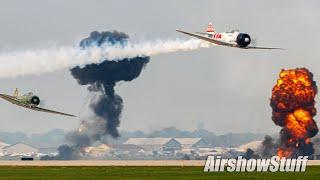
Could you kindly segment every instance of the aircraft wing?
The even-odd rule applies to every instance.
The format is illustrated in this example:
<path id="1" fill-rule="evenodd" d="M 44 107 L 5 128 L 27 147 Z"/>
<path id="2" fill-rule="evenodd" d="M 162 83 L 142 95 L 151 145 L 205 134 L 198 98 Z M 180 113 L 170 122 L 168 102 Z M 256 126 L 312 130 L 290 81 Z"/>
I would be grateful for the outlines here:
<path id="1" fill-rule="evenodd" d="M 184 31 L 180 30 L 177 29 L 176 31 L 181 33 L 186 34 L 190 36 L 197 37 L 195 38 L 201 39 L 208 42 L 218 45 L 220 45 L 232 47 L 238 47 L 233 44 L 225 42 L 210 38 L 202 36 L 197 34 Z"/>
<path id="2" fill-rule="evenodd" d="M 58 114 L 68 116 L 75 117 L 77 116 L 69 114 L 56 111 L 51 110 L 38 107 L 32 106 L 28 106 L 30 105 L 21 102 L 14 97 L 9 95 L 4 94 L 0 94 L 0 98 L 3 98 L 5 100 L 22 107 L 37 111 L 45 112 L 50 113 Z"/>
<path id="3" fill-rule="evenodd" d="M 19 104 L 20 102 L 18 100 L 17 101 L 15 97 L 8 95 L 4 94 L 0 94 L 0 98 L 1 98 L 14 104 L 20 105 Z"/>
<path id="4" fill-rule="evenodd" d="M 38 107 L 33 107 L 29 109 L 31 109 L 37 111 L 45 112 L 50 113 L 58 114 L 68 116 L 75 117 L 77 116 L 69 114 L 56 111 L 51 110 Z"/>
<path id="5" fill-rule="evenodd" d="M 261 47 L 249 46 L 244 49 L 263 49 L 276 50 L 285 50 L 283 48 L 273 47 Z"/>

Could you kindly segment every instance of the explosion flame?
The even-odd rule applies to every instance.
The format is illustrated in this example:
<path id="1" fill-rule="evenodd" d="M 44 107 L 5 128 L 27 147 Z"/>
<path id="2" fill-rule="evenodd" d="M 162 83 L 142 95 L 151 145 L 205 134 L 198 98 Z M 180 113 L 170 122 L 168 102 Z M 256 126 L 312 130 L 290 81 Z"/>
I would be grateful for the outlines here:
<path id="1" fill-rule="evenodd" d="M 272 119 L 276 125 L 283 127 L 280 133 L 280 146 L 278 149 L 278 156 L 283 157 L 289 157 L 293 158 L 299 156 L 310 156 L 314 153 L 313 145 L 309 140 L 318 133 L 318 128 L 313 118 L 316 114 L 315 101 L 315 96 L 317 93 L 317 88 L 316 83 L 313 79 L 313 75 L 307 68 L 298 68 L 294 69 L 282 70 L 279 75 L 279 78 L 276 85 L 272 88 L 272 95 L 270 105 L 272 108 Z"/>

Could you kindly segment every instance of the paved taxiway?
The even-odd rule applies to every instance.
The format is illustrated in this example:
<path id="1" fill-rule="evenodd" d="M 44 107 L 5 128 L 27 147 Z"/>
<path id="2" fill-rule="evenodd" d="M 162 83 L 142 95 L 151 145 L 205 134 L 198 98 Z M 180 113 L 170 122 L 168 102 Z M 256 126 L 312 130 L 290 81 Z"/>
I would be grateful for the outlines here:
<path id="1" fill-rule="evenodd" d="M 0 161 L 0 166 L 202 166 L 202 168 L 205 164 L 205 160 L 81 160 L 61 161 L 55 161 L 57 160 L 49 161 L 42 161 L 38 160 L 32 161 L 16 161 L 11 160 L 7 161 Z M 320 165 L 320 160 L 309 160 L 307 165 L 311 166 Z"/>

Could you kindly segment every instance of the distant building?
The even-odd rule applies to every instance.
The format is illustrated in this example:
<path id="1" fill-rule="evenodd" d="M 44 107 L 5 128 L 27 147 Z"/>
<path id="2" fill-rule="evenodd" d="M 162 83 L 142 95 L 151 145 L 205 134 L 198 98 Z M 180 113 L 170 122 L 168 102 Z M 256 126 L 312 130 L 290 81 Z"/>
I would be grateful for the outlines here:
<path id="1" fill-rule="evenodd" d="M 94 157 L 104 156 L 105 155 L 110 151 L 110 147 L 109 146 L 105 144 L 102 144 L 98 146 L 92 146 L 85 148 L 85 152 L 89 154 Z"/>
<path id="2" fill-rule="evenodd" d="M 11 145 L 3 142 L 0 142 L 0 149 L 4 148 L 5 147 L 9 146 Z"/>
<path id="3" fill-rule="evenodd" d="M 137 154 L 141 152 L 143 152 L 141 147 L 138 146 L 133 144 L 113 144 L 108 146 L 111 148 L 111 151 L 114 151 L 118 153 L 127 154 Z"/>
<path id="4" fill-rule="evenodd" d="M 2 149 L 4 154 L 7 155 L 16 156 L 33 155 L 37 154 L 39 151 L 38 149 L 29 145 L 22 143 L 18 143 L 13 145 L 7 146 Z"/>
<path id="5" fill-rule="evenodd" d="M 176 140 L 172 138 L 129 138 L 128 140 L 123 143 L 124 144 L 128 144 L 135 145 L 140 147 L 145 151 L 151 152 L 160 151 L 173 151 L 181 149 L 181 144 Z"/>
<path id="6" fill-rule="evenodd" d="M 262 144 L 262 141 L 252 141 L 250 142 L 239 146 L 238 149 L 240 151 L 246 152 L 246 150 L 250 148 L 251 150 L 256 151 L 260 148 L 261 148 Z"/>
<path id="7" fill-rule="evenodd" d="M 186 149 L 189 148 L 191 149 L 195 143 L 196 144 L 199 140 L 200 142 L 201 138 L 173 138 L 180 143 L 182 147 L 182 148 Z"/>
<path id="8" fill-rule="evenodd" d="M 206 142 L 201 138 L 173 138 L 180 143 L 183 149 L 189 149 L 200 148 L 204 148 L 209 147 L 208 143 Z"/>
<path id="9" fill-rule="evenodd" d="M 214 148 L 199 148 L 197 151 L 197 155 L 199 156 L 203 156 L 205 157 L 210 155 L 213 156 L 220 155 L 224 152 L 219 149 L 218 150 Z"/>
<path id="10" fill-rule="evenodd" d="M 0 142 L 0 156 L 3 156 L 4 154 L 3 149 L 8 146 L 9 146 L 11 145 L 3 142 Z"/>

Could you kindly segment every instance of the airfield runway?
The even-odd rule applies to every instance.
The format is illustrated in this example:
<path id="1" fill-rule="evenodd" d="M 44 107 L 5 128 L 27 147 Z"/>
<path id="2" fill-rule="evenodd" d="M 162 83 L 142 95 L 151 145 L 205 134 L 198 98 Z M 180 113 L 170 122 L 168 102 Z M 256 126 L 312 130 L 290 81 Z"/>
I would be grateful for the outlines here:
<path id="1" fill-rule="evenodd" d="M 17 161 L 10 160 L 6 161 L 0 161 L 0 166 L 204 166 L 205 162 L 205 160 L 60 160 L 62 161 L 56 160 L 51 160 L 45 161 L 41 160 L 27 161 Z"/>
<path id="2" fill-rule="evenodd" d="M 0 161 L 0 166 L 199 166 L 203 167 L 205 164 L 205 160 L 78 160 L 58 161 L 54 160 L 42 161 L 38 160 L 30 161 L 17 161 L 10 160 L 6 161 Z M 320 165 L 320 160 L 309 160 L 308 162 L 308 166 L 316 166 Z"/>

